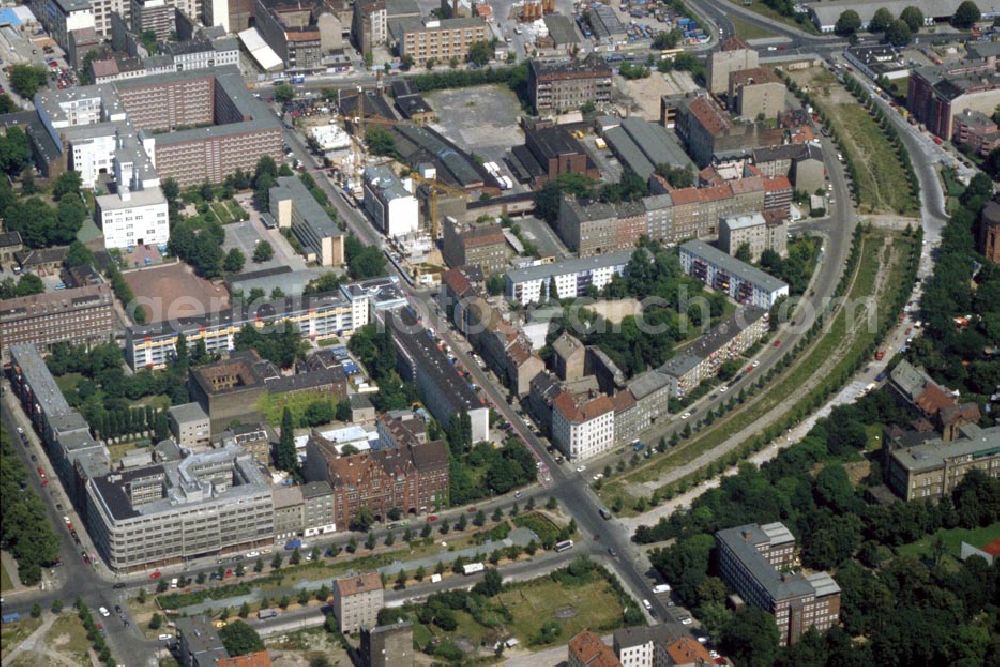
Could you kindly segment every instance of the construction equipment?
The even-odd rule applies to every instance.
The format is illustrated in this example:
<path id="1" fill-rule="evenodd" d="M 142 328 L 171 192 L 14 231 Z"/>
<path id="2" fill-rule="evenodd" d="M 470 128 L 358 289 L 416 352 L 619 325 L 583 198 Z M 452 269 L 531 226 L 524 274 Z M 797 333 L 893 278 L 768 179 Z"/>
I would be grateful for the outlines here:
<path id="1" fill-rule="evenodd" d="M 465 200 L 468 194 L 464 189 L 445 184 L 439 181 L 435 178 L 427 178 L 413 171 L 410 175 L 416 183 L 428 186 L 429 193 L 428 197 L 429 207 L 429 215 L 432 239 L 439 239 L 441 235 L 440 219 L 437 214 L 437 192 L 440 191 L 457 196 Z"/>

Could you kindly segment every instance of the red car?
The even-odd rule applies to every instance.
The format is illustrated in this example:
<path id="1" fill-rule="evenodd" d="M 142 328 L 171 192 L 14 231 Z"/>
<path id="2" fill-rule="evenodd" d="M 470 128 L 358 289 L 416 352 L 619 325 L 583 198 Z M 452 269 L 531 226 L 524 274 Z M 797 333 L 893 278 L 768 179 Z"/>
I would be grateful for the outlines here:
<path id="1" fill-rule="evenodd" d="M 773 347 L 778 348 L 776 347 L 780 347 L 781 343 L 781 341 L 779 340 L 775 340 Z"/>
<path id="2" fill-rule="evenodd" d="M 228 578 L 233 576 L 233 574 L 234 574 L 232 569 L 226 569 L 224 573 L 224 578 Z"/>
<path id="3" fill-rule="evenodd" d="M 149 579 L 154 580 L 158 580 L 161 576 L 161 572 L 157 570 L 149 574 Z"/>
<path id="4" fill-rule="evenodd" d="M 427 518 L 427 523 L 432 523 L 437 521 L 439 517 L 432 515 Z"/>
<path id="5" fill-rule="evenodd" d="M 472 507 L 468 507 L 466 510 L 467 513 L 475 513 L 477 510 L 478 509 L 474 506 L 470 506 Z"/>

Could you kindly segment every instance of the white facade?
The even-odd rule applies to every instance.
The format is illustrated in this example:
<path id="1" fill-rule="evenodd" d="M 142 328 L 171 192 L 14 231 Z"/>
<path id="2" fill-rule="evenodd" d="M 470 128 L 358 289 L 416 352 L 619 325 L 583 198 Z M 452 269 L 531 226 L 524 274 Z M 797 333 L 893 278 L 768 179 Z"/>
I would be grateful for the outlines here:
<path id="1" fill-rule="evenodd" d="M 122 192 L 115 194 L 96 196 L 98 222 L 104 234 L 104 244 L 106 248 L 127 248 L 139 245 L 158 245 L 167 243 L 169 239 L 169 224 L 168 205 L 160 189 L 156 188 L 132 193 L 122 186 Z"/>
<path id="2" fill-rule="evenodd" d="M 204 0 L 203 5 L 203 13 L 202 17 L 203 21 L 206 26 L 221 26 L 225 29 L 226 33 L 232 33 L 230 22 L 229 5 L 228 0 Z"/>
<path id="3" fill-rule="evenodd" d="M 526 304 L 542 301 L 546 298 L 572 298 L 584 295 L 590 285 L 599 291 L 611 282 L 615 275 L 622 276 L 633 252 L 631 249 L 551 264 L 541 264 L 508 271 L 506 275 L 506 296 Z M 551 294 L 554 283 L 556 294 Z"/>
<path id="4" fill-rule="evenodd" d="M 560 409 L 554 408 L 552 416 L 553 443 L 571 460 L 576 461 L 592 458 L 614 447 L 614 410 L 610 409 L 589 419 L 579 421 L 566 415 Z"/>
<path id="5" fill-rule="evenodd" d="M 654 659 L 655 655 L 654 644 L 652 640 L 647 642 L 621 648 L 618 654 L 618 659 L 622 663 L 622 667 L 654 667 L 655 664 Z"/>
<path id="6" fill-rule="evenodd" d="M 365 169 L 364 205 L 376 225 L 386 236 L 393 237 L 403 236 L 417 231 L 419 227 L 419 206 L 417 200 L 400 179 L 386 166 Z"/>
<path id="7" fill-rule="evenodd" d="M 117 145 L 116 137 L 112 129 L 107 135 L 71 141 L 72 169 L 80 173 L 83 187 L 92 189 L 95 185 L 100 173 L 112 173 L 113 169 L 114 156 Z"/>
<path id="8" fill-rule="evenodd" d="M 741 305 L 749 305 L 767 309 L 771 308 L 780 297 L 789 295 L 789 285 L 780 280 L 767 274 L 753 266 L 739 261 L 727 254 L 699 240 L 691 240 L 682 245 L 679 250 L 679 262 L 685 273 L 700 280 L 711 288 L 724 293 Z"/>
<path id="9" fill-rule="evenodd" d="M 467 411 L 471 421 L 472 442 L 475 443 L 489 441 L 489 407 L 481 407 Z"/>

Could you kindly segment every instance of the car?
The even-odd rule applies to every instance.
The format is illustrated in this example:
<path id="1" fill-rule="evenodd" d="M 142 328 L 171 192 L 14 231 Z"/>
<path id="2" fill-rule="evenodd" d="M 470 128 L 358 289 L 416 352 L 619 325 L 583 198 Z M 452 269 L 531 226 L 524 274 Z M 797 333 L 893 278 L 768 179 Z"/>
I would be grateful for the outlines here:
<path id="1" fill-rule="evenodd" d="M 66 524 L 70 524 L 71 522 L 69 518 L 69 517 L 64 515 L 63 518 L 64 523 Z"/>
<path id="2" fill-rule="evenodd" d="M 177 583 L 179 580 L 175 576 L 174 578 L 170 580 L 170 587 L 173 588 L 177 588 Z"/>
<path id="3" fill-rule="evenodd" d="M 127 587 L 127 584 L 124 582 L 116 582 L 113 586 L 114 589 L 123 589 Z"/>
<path id="4" fill-rule="evenodd" d="M 685 420 L 692 416 L 690 415 L 693 413 L 689 412 L 686 412 L 681 415 L 681 419 L 684 420 Z"/>
<path id="5" fill-rule="evenodd" d="M 717 650 L 713 649 L 711 649 L 708 651 L 710 658 L 715 659 L 719 659 L 720 655 Z"/>
<path id="6" fill-rule="evenodd" d="M 721 393 L 725 392 L 727 391 L 729 387 L 726 385 L 722 385 L 719 389 L 718 391 Z"/>
<path id="7" fill-rule="evenodd" d="M 690 625 L 693 623 L 693 619 L 690 617 L 686 617 L 681 620 L 682 624 L 686 626 Z"/>
<path id="8" fill-rule="evenodd" d="M 259 551 L 251 551 L 246 554 L 247 559 L 248 558 L 255 558 L 260 556 L 261 555 Z"/>
<path id="9" fill-rule="evenodd" d="M 24 435 L 25 433 L 24 429 L 22 427 L 18 427 L 17 426 L 16 431 L 19 435 Z"/>
<path id="10" fill-rule="evenodd" d="M 34 462 L 37 462 L 37 458 L 36 455 L 32 454 L 31 456 L 31 460 Z"/>
<path id="11" fill-rule="evenodd" d="M 514 496 L 515 498 L 519 498 L 522 497 L 523 493 L 523 492 L 519 490 L 515 492 Z"/>
<path id="12" fill-rule="evenodd" d="M 227 624 L 225 620 L 218 620 L 214 622 L 214 626 L 218 629 L 220 629 L 226 626 Z"/>
<path id="13" fill-rule="evenodd" d="M 109 610 L 102 606 L 100 606 L 98 611 L 102 617 L 108 617 L 111 615 L 110 614 Z"/>
<path id="14" fill-rule="evenodd" d="M 149 574 L 149 579 L 153 580 L 157 580 L 161 577 L 161 573 L 157 570 Z"/>
<path id="15" fill-rule="evenodd" d="M 594 475 L 593 478 L 594 481 L 598 481 L 602 479 L 603 478 L 603 474 L 602 473 L 598 473 Z"/>
<path id="16" fill-rule="evenodd" d="M 614 548 L 609 548 L 608 551 L 609 555 L 613 558 L 617 558 L 619 556 Z"/>
<path id="17" fill-rule="evenodd" d="M 651 604 L 648 600 L 644 599 L 643 598 L 642 603 L 643 607 L 648 611 L 649 611 L 653 608 Z"/>
<path id="18" fill-rule="evenodd" d="M 159 642 L 160 641 L 170 641 L 173 639 L 173 635 L 172 635 L 168 633 L 161 633 L 158 637 Z"/>
<path id="19" fill-rule="evenodd" d="M 432 523 L 437 521 L 439 517 L 432 515 L 427 517 L 427 523 Z"/>
<path id="20" fill-rule="evenodd" d="M 781 341 L 779 340 L 775 340 L 773 347 L 777 348 L 780 347 L 781 343 Z"/>
<path id="21" fill-rule="evenodd" d="M 586 469 L 584 465 L 581 465 L 576 468 L 576 472 L 579 473 L 583 473 Z"/>

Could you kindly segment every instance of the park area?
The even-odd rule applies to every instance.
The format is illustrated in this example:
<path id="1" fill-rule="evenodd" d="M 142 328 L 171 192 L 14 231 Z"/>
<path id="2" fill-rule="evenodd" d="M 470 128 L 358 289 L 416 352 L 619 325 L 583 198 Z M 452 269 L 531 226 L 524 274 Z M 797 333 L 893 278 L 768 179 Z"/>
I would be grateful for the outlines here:
<path id="1" fill-rule="evenodd" d="M 858 210 L 859 214 L 916 216 L 920 212 L 917 196 L 908 179 L 907 171 L 899 157 L 896 147 L 889 139 L 877 121 L 868 111 L 827 69 L 811 68 L 789 73 L 790 77 L 804 90 L 808 92 L 818 111 L 822 112 L 830 125 L 834 136 L 840 139 L 843 154 L 854 179 L 858 198 Z"/>

